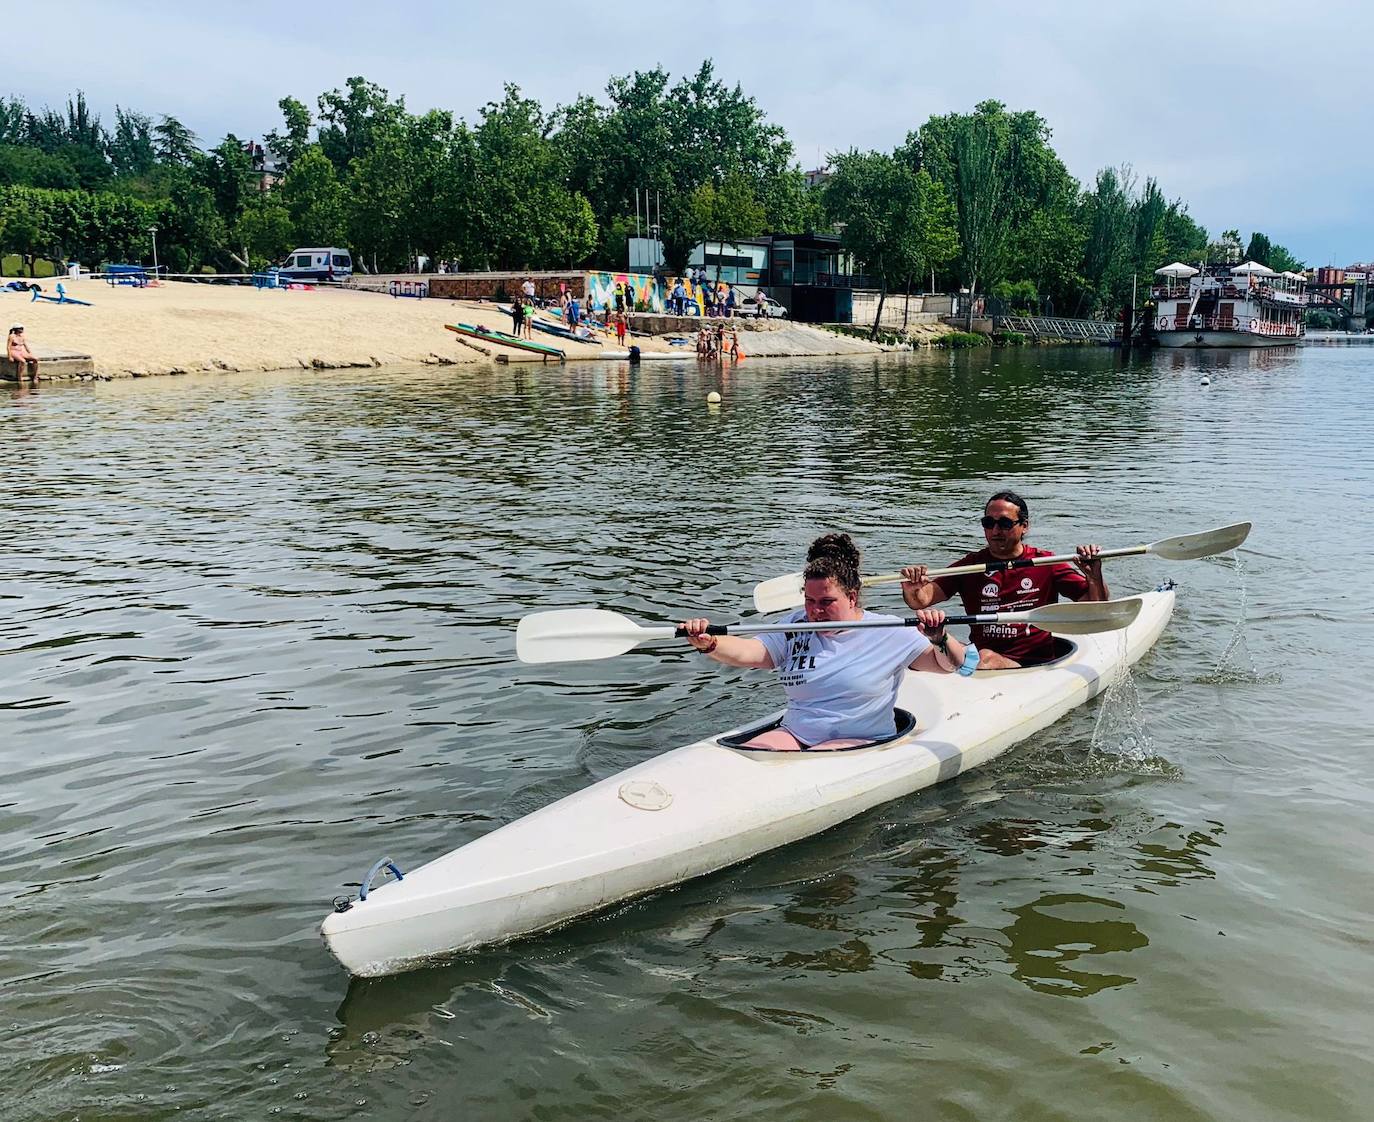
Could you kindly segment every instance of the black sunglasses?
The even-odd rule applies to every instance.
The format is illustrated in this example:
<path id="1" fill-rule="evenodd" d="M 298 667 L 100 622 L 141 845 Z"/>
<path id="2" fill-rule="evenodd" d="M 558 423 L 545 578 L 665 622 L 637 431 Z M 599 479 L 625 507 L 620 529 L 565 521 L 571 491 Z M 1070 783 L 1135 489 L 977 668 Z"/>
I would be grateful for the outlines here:
<path id="1" fill-rule="evenodd" d="M 998 517 L 994 517 L 985 515 L 980 520 L 982 528 L 986 530 L 990 530 L 995 526 L 1005 531 L 1011 529 L 1015 526 L 1022 523 L 1020 519 L 1012 519 L 1004 516 Z"/>

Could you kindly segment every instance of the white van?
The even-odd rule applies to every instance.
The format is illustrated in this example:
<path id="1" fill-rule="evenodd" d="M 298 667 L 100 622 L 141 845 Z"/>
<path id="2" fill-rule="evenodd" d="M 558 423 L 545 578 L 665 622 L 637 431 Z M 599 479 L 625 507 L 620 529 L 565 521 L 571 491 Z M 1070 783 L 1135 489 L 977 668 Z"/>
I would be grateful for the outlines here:
<path id="1" fill-rule="evenodd" d="M 278 267 L 278 272 L 281 277 L 291 280 L 335 281 L 350 278 L 354 268 L 349 250 L 337 247 L 306 247 L 295 249 Z"/>

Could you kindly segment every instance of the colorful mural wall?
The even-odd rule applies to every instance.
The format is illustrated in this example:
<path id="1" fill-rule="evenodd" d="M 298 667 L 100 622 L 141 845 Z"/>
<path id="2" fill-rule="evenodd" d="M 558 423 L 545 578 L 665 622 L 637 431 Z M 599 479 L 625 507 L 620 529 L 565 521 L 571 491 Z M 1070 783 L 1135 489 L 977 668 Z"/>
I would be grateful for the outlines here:
<path id="1" fill-rule="evenodd" d="M 652 275 L 630 273 L 592 272 L 587 275 L 587 294 L 592 309 L 615 309 L 615 298 L 618 285 L 622 292 L 628 287 L 633 296 L 635 310 L 663 313 L 665 306 L 663 287 Z"/>

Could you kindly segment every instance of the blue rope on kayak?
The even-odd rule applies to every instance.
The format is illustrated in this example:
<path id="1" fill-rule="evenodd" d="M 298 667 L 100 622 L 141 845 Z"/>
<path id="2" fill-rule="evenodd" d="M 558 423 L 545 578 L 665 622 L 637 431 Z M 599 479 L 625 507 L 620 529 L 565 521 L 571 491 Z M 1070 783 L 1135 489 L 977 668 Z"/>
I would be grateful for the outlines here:
<path id="1" fill-rule="evenodd" d="M 390 857 L 384 857 L 379 859 L 374 863 L 361 883 L 359 895 L 359 901 L 365 901 L 368 895 L 371 882 L 378 872 L 384 867 L 392 873 L 398 882 L 404 879 L 403 873 Z"/>

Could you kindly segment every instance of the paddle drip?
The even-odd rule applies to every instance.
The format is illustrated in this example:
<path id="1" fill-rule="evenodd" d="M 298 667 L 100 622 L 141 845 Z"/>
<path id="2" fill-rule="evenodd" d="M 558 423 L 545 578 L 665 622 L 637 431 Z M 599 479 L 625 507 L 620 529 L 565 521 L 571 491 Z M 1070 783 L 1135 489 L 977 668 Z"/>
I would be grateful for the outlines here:
<path id="1" fill-rule="evenodd" d="M 1118 668 L 1100 699 L 1090 745 L 1090 752 L 1142 762 L 1152 758 L 1153 740 L 1146 725 L 1138 688 L 1127 659 L 1126 636 L 1123 630 L 1113 639 L 1118 645 Z"/>
<path id="2" fill-rule="evenodd" d="M 1260 675 L 1245 637 L 1245 629 L 1248 613 L 1248 588 L 1243 560 L 1238 551 L 1217 559 L 1217 563 L 1232 565 L 1236 576 L 1235 583 L 1238 595 L 1238 611 L 1234 630 L 1213 670 L 1199 679 L 1200 683 L 1213 684 L 1271 681 L 1277 680 L 1277 674 Z"/>

